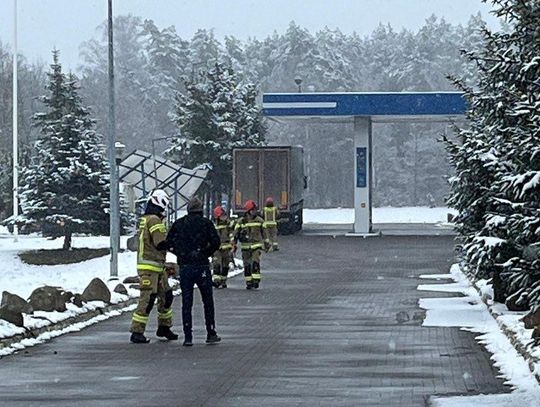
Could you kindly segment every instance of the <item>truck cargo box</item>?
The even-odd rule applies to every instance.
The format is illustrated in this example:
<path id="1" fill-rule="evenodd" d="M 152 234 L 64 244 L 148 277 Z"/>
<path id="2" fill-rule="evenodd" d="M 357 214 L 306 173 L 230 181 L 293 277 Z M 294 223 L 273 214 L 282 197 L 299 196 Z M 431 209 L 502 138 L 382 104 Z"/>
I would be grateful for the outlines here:
<path id="1" fill-rule="evenodd" d="M 276 206 L 282 214 L 282 230 L 291 228 L 298 231 L 301 227 L 303 203 L 303 192 L 305 185 L 303 162 L 303 151 L 301 147 L 283 146 L 276 147 L 243 148 L 233 149 L 233 211 L 238 214 L 242 214 L 244 203 L 248 200 L 254 200 L 259 208 L 263 206 L 267 197 L 272 197 Z M 286 225 L 289 220 L 294 224 Z"/>

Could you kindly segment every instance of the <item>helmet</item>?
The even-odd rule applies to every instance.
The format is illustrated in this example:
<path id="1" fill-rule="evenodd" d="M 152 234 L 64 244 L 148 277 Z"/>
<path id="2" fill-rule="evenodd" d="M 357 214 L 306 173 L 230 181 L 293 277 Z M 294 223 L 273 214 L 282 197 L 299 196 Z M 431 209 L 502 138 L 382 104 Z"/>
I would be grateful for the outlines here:
<path id="1" fill-rule="evenodd" d="M 249 200 L 247 201 L 246 202 L 244 208 L 246 212 L 253 210 L 254 210 L 258 207 L 257 206 L 253 200 Z"/>
<path id="2" fill-rule="evenodd" d="M 266 205 L 270 205 L 273 206 L 274 202 L 273 198 L 271 197 L 267 197 L 265 203 Z"/>
<path id="3" fill-rule="evenodd" d="M 226 214 L 225 210 L 221 207 L 223 206 L 218 206 L 214 208 L 213 213 L 215 219 L 217 219 Z"/>
<path id="4" fill-rule="evenodd" d="M 160 189 L 155 189 L 152 193 L 149 198 L 148 201 L 159 207 L 163 209 L 167 208 L 170 202 L 170 198 L 169 197 L 165 191 Z"/>

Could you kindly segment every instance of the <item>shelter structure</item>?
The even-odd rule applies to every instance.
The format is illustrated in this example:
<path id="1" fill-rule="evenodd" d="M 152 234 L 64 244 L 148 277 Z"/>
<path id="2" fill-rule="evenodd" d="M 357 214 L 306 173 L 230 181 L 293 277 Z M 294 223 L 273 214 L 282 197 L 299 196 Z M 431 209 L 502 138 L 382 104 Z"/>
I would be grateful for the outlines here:
<path id="1" fill-rule="evenodd" d="M 155 156 L 148 152 L 140 150 L 135 150 L 121 161 L 119 165 L 119 180 L 124 186 L 124 191 L 131 205 L 131 209 L 135 211 L 137 202 L 143 201 L 155 189 L 164 189 L 171 198 L 172 211 L 173 219 L 177 218 L 179 212 L 197 192 L 206 178 L 209 170 L 208 166 L 201 166 L 194 169 L 184 168 L 160 156 Z"/>
<path id="2" fill-rule="evenodd" d="M 375 92 L 348 92 L 346 93 L 268 93 L 263 95 L 263 115 L 280 121 L 293 119 L 297 119 L 319 122 L 350 122 L 354 127 L 354 150 L 350 153 L 354 155 L 354 202 L 355 216 L 353 234 L 364 235 L 372 235 L 372 168 L 373 164 L 372 153 L 372 123 L 386 123 L 402 121 L 413 122 L 442 122 L 463 119 L 467 106 L 462 93 L 458 92 L 401 92 L 397 93 Z"/>

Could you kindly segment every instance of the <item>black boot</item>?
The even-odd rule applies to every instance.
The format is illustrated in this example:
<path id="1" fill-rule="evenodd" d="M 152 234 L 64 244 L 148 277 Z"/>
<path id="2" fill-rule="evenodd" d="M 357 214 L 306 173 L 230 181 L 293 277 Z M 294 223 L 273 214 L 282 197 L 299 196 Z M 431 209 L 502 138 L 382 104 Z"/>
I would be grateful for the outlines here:
<path id="1" fill-rule="evenodd" d="M 192 337 L 186 335 L 182 346 L 189 347 L 193 346 Z"/>
<path id="2" fill-rule="evenodd" d="M 156 336 L 165 338 L 168 340 L 176 340 L 178 339 L 178 335 L 172 332 L 169 326 L 159 326 L 156 333 Z"/>
<path id="3" fill-rule="evenodd" d="M 207 336 L 206 343 L 209 344 L 213 344 L 217 343 L 221 341 L 221 338 L 215 332 L 213 333 L 209 333 Z"/>
<path id="4" fill-rule="evenodd" d="M 144 334 L 138 333 L 132 333 L 131 336 L 130 341 L 133 343 L 149 343 L 150 341 L 149 339 L 144 336 Z"/>

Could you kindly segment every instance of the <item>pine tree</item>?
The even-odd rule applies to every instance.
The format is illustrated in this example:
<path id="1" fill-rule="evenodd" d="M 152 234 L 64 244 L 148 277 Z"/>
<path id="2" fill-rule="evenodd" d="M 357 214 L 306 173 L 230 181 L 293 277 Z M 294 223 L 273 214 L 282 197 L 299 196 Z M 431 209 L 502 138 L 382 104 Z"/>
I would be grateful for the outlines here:
<path id="1" fill-rule="evenodd" d="M 47 89 L 49 93 L 41 98 L 47 110 L 38 114 L 33 117 L 41 133 L 36 145 L 32 164 L 25 169 L 22 175 L 24 181 L 21 194 L 21 201 L 25 218 L 30 223 L 38 223 L 46 234 L 48 228 L 54 234 L 60 232 L 64 237 L 64 248 L 69 249 L 71 245 L 71 236 L 73 232 L 97 234 L 107 234 L 109 226 L 108 204 L 109 190 L 108 177 L 109 171 L 99 136 L 93 129 L 94 123 L 78 94 L 78 83 L 74 75 L 67 76 L 63 74 L 58 58 L 58 51 L 54 51 Z"/>
<path id="2" fill-rule="evenodd" d="M 173 160 L 184 166 L 193 167 L 204 164 L 210 164 L 212 168 L 209 178 L 213 194 L 217 199 L 219 194 L 229 194 L 231 189 L 232 149 L 236 147 L 261 145 L 264 140 L 264 127 L 261 122 L 261 114 L 256 102 L 257 91 L 253 84 L 240 85 L 234 71 L 220 63 L 215 63 L 214 67 L 194 80 L 186 80 L 187 95 L 178 94 L 176 103 L 174 120 L 180 132 L 167 153 Z"/>

